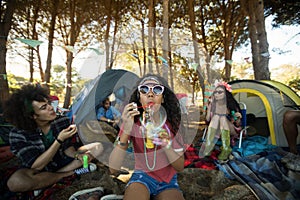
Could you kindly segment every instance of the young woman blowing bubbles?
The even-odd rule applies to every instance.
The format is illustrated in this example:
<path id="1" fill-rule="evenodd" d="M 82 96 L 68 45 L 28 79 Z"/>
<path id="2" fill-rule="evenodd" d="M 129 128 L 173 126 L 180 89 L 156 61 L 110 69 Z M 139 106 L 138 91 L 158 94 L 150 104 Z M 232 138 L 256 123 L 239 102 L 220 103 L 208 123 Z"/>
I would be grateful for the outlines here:
<path id="1" fill-rule="evenodd" d="M 129 104 L 125 106 L 122 116 L 122 123 L 118 143 L 115 147 L 110 156 L 109 164 L 111 172 L 114 173 L 119 170 L 125 157 L 128 145 L 128 141 L 132 142 L 134 148 L 135 162 L 135 170 L 125 189 L 124 199 L 148 199 L 152 198 L 157 199 L 184 199 L 177 182 L 177 172 L 184 170 L 184 153 L 183 140 L 181 136 L 182 130 L 180 122 L 181 120 L 180 105 L 174 93 L 170 90 L 166 81 L 162 77 L 151 75 L 147 75 L 138 82 L 139 83 L 132 95 Z"/>

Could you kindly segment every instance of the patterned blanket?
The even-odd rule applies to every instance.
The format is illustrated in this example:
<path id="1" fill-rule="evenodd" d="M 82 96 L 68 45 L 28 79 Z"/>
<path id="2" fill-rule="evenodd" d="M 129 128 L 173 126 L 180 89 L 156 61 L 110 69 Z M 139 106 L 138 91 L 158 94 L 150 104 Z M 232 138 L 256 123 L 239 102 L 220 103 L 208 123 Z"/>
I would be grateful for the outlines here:
<path id="1" fill-rule="evenodd" d="M 281 148 L 277 148 L 272 150 L 262 152 L 258 154 L 246 157 L 241 157 L 239 153 L 233 151 L 234 159 L 224 164 L 219 165 L 219 169 L 223 171 L 229 178 L 237 180 L 246 185 L 257 197 L 259 199 L 263 200 L 276 199 L 280 200 L 285 199 L 300 199 L 300 175 L 299 171 L 294 171 L 287 168 L 284 162 L 282 162 L 282 158 L 286 156 L 287 152 L 282 150 Z"/>

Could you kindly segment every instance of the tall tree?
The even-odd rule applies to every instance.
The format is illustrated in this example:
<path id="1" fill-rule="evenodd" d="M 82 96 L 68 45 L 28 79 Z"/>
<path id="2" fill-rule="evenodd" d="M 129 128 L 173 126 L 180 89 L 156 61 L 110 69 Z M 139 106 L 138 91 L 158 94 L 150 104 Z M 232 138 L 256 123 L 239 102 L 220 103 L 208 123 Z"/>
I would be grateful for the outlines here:
<path id="1" fill-rule="evenodd" d="M 269 57 L 270 55 L 268 50 L 269 44 L 268 46 L 267 36 L 265 28 L 264 7 L 263 0 L 253 1 L 241 0 L 241 4 L 246 14 L 249 18 L 249 24 L 248 24 L 251 43 L 252 55 L 252 59 L 254 72 L 254 76 L 256 80 L 270 80 L 269 63 Z"/>
<path id="2" fill-rule="evenodd" d="M 29 32 L 32 32 L 30 33 L 29 34 L 30 38 L 34 40 L 38 40 L 37 27 L 39 13 L 41 8 L 40 9 L 41 4 L 41 0 L 38 0 L 34 2 L 36 4 L 33 6 L 31 5 L 28 9 L 28 15 L 30 16 L 32 15 L 32 17 L 28 19 L 32 19 L 31 25 L 32 26 L 28 26 Z M 33 47 L 29 46 L 29 55 L 30 73 L 30 82 L 33 82 L 34 62 L 34 51 L 35 49 Z M 41 81 L 44 82 L 44 75 L 43 70 L 41 64 L 41 59 L 39 53 L 39 46 L 37 46 L 36 49 L 37 57 L 39 65 L 38 64 L 41 78 Z M 28 24 L 30 23 L 30 20 L 27 20 Z M 32 14 L 31 13 L 32 11 Z M 30 27 L 30 30 L 29 28 Z"/>
<path id="3" fill-rule="evenodd" d="M 92 1 L 68 0 L 70 1 L 64 1 L 63 9 L 65 12 L 59 13 L 57 22 L 58 22 L 57 26 L 58 28 L 57 30 L 61 37 L 62 43 L 66 50 L 66 90 L 64 102 L 64 108 L 68 108 L 70 104 L 72 91 L 72 66 L 75 53 L 77 53 L 87 46 L 91 39 L 89 36 L 88 32 L 85 32 L 85 25 L 91 24 L 91 14 L 94 12 L 90 12 L 94 5 Z"/>
<path id="4" fill-rule="evenodd" d="M 9 52 L 14 52 L 28 62 L 29 68 L 29 81 L 33 83 L 34 77 L 34 72 L 39 72 L 41 81 L 44 82 L 44 73 L 42 67 L 39 45 L 42 43 L 39 39 L 40 35 L 44 33 L 41 29 L 40 23 L 43 15 L 40 14 L 42 9 L 41 4 L 41 0 L 34 0 L 30 1 L 24 1 L 23 7 L 18 6 L 15 11 L 14 20 L 10 34 L 15 37 L 9 45 L 10 47 Z M 16 38 L 22 42 L 22 46 L 16 42 Z"/>
<path id="5" fill-rule="evenodd" d="M 242 37 L 247 33 L 246 26 L 246 21 L 245 16 L 241 9 L 241 6 L 238 1 L 234 0 L 230 0 L 228 1 L 219 1 L 219 4 L 221 16 L 218 23 L 220 32 L 221 34 L 218 36 L 222 38 L 223 53 L 225 64 L 223 75 L 223 79 L 226 81 L 230 81 L 231 76 L 232 64 L 232 56 L 235 49 L 240 43 L 245 41 L 245 37 Z M 218 21 L 218 18 L 215 19 Z"/>
<path id="6" fill-rule="evenodd" d="M 106 28 L 104 42 L 105 42 L 106 62 L 106 68 L 107 70 L 110 69 L 109 49 L 110 49 L 109 41 L 109 37 L 111 25 L 112 17 L 112 4 L 113 0 L 106 0 L 108 1 L 103 1 L 105 2 L 106 12 Z"/>
<path id="7" fill-rule="evenodd" d="M 148 21 L 149 19 L 148 28 L 148 52 L 147 56 L 148 60 L 148 67 L 149 73 L 153 73 L 152 63 L 153 53 L 153 34 L 155 30 L 155 22 L 154 18 L 155 12 L 155 0 L 148 0 Z"/>
<path id="8" fill-rule="evenodd" d="M 58 13 L 59 8 L 60 0 L 50 0 L 48 1 L 44 1 L 49 3 L 49 6 L 48 6 L 50 14 L 50 23 L 48 29 L 49 34 L 48 35 L 48 48 L 46 64 L 45 75 L 45 81 L 47 85 L 50 83 L 51 73 L 52 56 L 53 52 L 53 45 L 55 29 L 56 20 Z"/>
<path id="9" fill-rule="evenodd" d="M 194 1 L 192 0 L 188 0 L 187 3 L 188 12 L 190 21 L 190 28 L 192 33 L 192 37 L 194 52 L 194 60 L 197 66 L 197 73 L 199 78 L 201 89 L 202 87 L 202 92 L 204 95 L 204 77 L 203 77 L 200 63 L 199 50 L 198 41 L 196 33 L 195 13 L 194 10 Z"/>
<path id="10" fill-rule="evenodd" d="M 280 0 L 282 1 L 274 0 L 264 0 L 265 16 L 267 16 L 271 15 L 274 17 L 272 25 L 275 27 L 279 27 L 281 25 L 299 25 L 300 23 L 300 0 Z"/>
<path id="11" fill-rule="evenodd" d="M 14 12 L 16 8 L 16 0 L 7 0 L 9 1 L 0 0 L 0 52 L 0 99 L 0 103 L 4 101 L 8 98 L 9 94 L 9 90 L 7 76 L 6 65 L 6 61 L 7 45 L 6 47 L 8 35 L 12 25 L 13 17 Z"/>
<path id="12" fill-rule="evenodd" d="M 163 57 L 167 62 L 167 66 L 170 66 L 171 57 L 170 59 L 169 56 L 168 52 L 172 50 L 170 49 L 169 48 L 170 39 L 169 34 L 169 0 L 164 0 L 163 3 L 163 32 L 162 43 Z M 163 77 L 165 77 L 168 81 L 168 69 L 166 66 L 162 65 L 162 73 Z"/>
<path id="13" fill-rule="evenodd" d="M 133 2 L 130 7 L 129 13 L 135 20 L 139 21 L 141 25 L 140 29 L 141 30 L 136 32 L 136 34 L 131 34 L 134 36 L 134 40 L 136 40 L 136 38 L 139 32 L 141 36 L 140 39 L 141 42 L 139 43 L 135 41 L 133 46 L 134 48 L 133 47 L 134 54 L 138 56 L 137 60 L 139 62 L 143 61 L 143 67 L 140 65 L 139 73 L 141 77 L 142 76 L 146 73 L 147 63 L 147 59 L 146 40 L 146 36 L 145 31 L 146 33 L 145 26 L 147 17 L 148 5 L 148 0 L 138 0 Z M 137 27 L 139 26 L 135 26 L 133 27 Z M 141 51 L 141 53 L 138 52 Z"/>

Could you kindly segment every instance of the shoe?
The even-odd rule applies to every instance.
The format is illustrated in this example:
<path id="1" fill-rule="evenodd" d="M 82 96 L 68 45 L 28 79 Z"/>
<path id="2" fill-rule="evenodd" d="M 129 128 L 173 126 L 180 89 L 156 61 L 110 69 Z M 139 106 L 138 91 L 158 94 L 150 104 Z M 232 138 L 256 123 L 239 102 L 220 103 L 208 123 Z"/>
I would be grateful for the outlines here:
<path id="1" fill-rule="evenodd" d="M 40 195 L 42 191 L 41 189 L 39 190 L 35 190 L 33 191 L 33 195 L 36 197 Z"/>
<path id="2" fill-rule="evenodd" d="M 95 171 L 97 168 L 96 164 L 92 163 L 89 163 L 88 168 L 79 168 L 73 171 L 78 175 L 84 174 L 86 173 Z"/>
<path id="3" fill-rule="evenodd" d="M 228 130 L 223 130 L 225 129 L 221 130 L 222 149 L 220 154 L 218 156 L 218 160 L 223 161 L 224 161 L 228 160 L 230 153 L 231 155 L 232 150 L 230 146 L 230 131 Z"/>
<path id="4" fill-rule="evenodd" d="M 85 200 L 92 196 L 98 199 L 104 195 L 104 189 L 101 187 L 96 187 L 94 188 L 86 189 L 78 191 L 69 197 L 69 200 Z"/>
<path id="5" fill-rule="evenodd" d="M 99 200 L 122 200 L 124 196 L 123 195 L 109 194 L 110 195 L 106 195 L 100 198 L 102 199 Z"/>

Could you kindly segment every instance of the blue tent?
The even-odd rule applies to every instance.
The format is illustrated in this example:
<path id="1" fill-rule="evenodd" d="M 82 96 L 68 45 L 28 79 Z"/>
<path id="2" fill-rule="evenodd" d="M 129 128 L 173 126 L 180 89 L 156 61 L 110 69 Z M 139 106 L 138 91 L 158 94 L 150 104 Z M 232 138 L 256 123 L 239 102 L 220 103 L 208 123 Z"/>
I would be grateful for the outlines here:
<path id="1" fill-rule="evenodd" d="M 112 70 L 108 70 L 98 76 L 87 84 L 85 86 L 79 93 L 75 98 L 74 102 L 71 107 L 68 116 L 71 117 L 78 128 L 80 139 L 85 143 L 94 142 L 89 138 L 96 138 L 102 141 L 110 141 L 104 137 L 100 134 L 104 132 L 97 121 L 96 114 L 97 109 L 103 100 L 108 97 L 112 94 L 114 94 L 115 98 L 118 103 L 124 104 L 128 102 L 134 86 L 139 79 L 137 75 L 131 72 L 124 70 L 120 69 Z M 90 122 L 94 122 L 94 128 L 93 126 L 94 133 L 87 131 L 86 126 Z M 122 107 L 118 108 L 122 109 Z M 122 112 L 122 110 L 118 111 Z"/>

